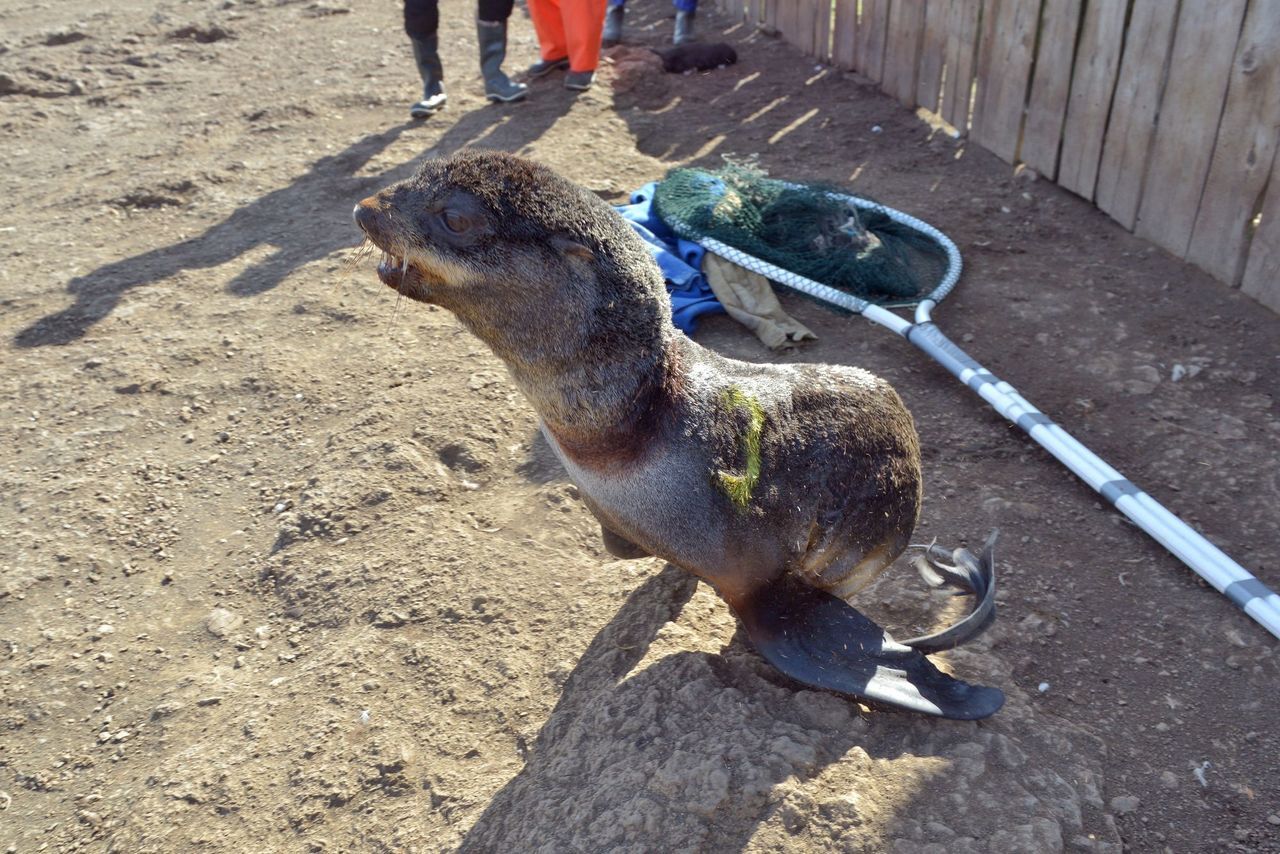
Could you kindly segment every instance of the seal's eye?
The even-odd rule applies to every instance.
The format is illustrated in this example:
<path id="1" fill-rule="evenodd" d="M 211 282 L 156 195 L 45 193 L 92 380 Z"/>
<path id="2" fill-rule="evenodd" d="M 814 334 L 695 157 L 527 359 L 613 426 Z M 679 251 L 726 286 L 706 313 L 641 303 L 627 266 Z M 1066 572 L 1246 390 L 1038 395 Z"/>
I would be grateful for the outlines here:
<path id="1" fill-rule="evenodd" d="M 462 214 L 452 210 L 446 210 L 441 215 L 441 219 L 446 228 L 451 232 L 455 234 L 461 234 L 470 229 L 472 224 L 470 219 Z"/>

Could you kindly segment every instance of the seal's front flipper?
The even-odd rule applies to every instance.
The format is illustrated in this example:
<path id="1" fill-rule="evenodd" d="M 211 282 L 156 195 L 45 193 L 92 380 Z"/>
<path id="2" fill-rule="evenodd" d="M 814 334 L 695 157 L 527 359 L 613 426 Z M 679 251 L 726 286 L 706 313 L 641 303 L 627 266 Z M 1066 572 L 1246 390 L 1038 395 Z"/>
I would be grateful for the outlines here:
<path id="1" fill-rule="evenodd" d="M 622 559 L 637 559 L 651 556 L 649 552 L 637 545 L 601 525 L 601 532 L 603 543 L 607 552 L 613 556 Z"/>
<path id="2" fill-rule="evenodd" d="M 972 685 L 944 674 L 919 651 L 894 641 L 881 627 L 842 600 L 786 575 L 745 596 L 729 602 L 742 620 L 753 643 L 765 659 L 787 675 L 810 686 L 832 690 L 872 702 L 950 719 L 973 720 L 991 716 L 1004 704 L 1004 694 L 996 688 Z"/>

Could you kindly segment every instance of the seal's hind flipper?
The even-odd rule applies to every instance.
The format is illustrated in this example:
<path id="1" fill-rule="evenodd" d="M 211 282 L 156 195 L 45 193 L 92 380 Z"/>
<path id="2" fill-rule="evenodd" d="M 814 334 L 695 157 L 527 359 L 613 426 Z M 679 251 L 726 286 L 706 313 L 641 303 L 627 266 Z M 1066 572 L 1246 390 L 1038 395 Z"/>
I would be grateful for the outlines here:
<path id="1" fill-rule="evenodd" d="M 765 659 L 787 675 L 807 685 L 832 690 L 875 703 L 952 719 L 971 720 L 991 716 L 1003 705 L 1004 695 L 999 689 L 969 684 L 944 674 L 919 651 L 894 641 L 885 630 L 842 600 L 786 575 L 731 603 L 755 646 Z"/>
<path id="2" fill-rule="evenodd" d="M 969 614 L 948 628 L 938 632 L 900 642 L 926 654 L 951 649 L 971 640 L 987 629 L 994 620 L 996 611 L 995 598 L 996 587 L 994 563 L 994 547 L 999 531 L 992 531 L 977 557 L 963 547 L 950 553 L 932 544 L 912 560 L 923 578 L 930 587 L 952 586 L 959 592 L 973 594 L 975 603 Z M 949 558 L 954 564 L 946 563 Z"/>

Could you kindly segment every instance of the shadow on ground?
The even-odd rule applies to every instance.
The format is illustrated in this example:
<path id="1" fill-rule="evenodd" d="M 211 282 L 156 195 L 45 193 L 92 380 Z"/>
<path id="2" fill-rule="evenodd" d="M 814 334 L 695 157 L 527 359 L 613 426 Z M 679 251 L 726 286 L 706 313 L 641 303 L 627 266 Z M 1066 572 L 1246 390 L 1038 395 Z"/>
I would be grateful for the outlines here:
<path id="1" fill-rule="evenodd" d="M 433 128 L 408 121 L 358 139 L 341 152 L 321 158 L 288 185 L 254 200 L 196 237 L 107 264 L 68 282 L 67 290 L 74 298 L 72 305 L 38 320 L 16 334 L 14 344 L 25 348 L 69 344 L 83 337 L 91 327 L 111 314 L 129 290 L 163 280 L 184 270 L 207 269 L 227 263 L 265 245 L 274 248 L 266 257 L 246 267 L 226 283 L 224 291 L 238 297 L 253 297 L 275 288 L 296 269 L 358 242 L 359 236 L 350 222 L 349 211 L 361 197 L 413 174 L 416 159 L 372 176 L 357 173 L 410 129 L 422 126 L 429 134 Z M 447 128 L 424 152 L 425 157 L 444 156 L 469 146 L 516 150 L 537 139 L 572 106 L 572 98 L 549 98 L 532 108 L 522 104 L 510 108 L 482 107 L 465 114 Z"/>

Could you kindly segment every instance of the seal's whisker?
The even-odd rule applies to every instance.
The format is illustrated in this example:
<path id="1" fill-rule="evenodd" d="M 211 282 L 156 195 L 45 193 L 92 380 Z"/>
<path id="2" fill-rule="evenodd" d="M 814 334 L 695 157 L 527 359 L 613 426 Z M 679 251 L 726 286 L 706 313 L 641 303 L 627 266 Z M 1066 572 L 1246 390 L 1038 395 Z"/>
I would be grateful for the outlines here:
<path id="1" fill-rule="evenodd" d="M 389 334 L 396 321 L 401 303 L 403 298 L 403 294 L 397 286 L 397 298 L 394 304 L 393 309 L 386 332 L 383 334 Z"/>
<path id="2" fill-rule="evenodd" d="M 402 288 L 405 274 L 407 275 L 408 259 L 405 255 L 401 265 L 401 280 L 396 284 L 397 298 L 393 306 L 393 310 L 389 320 L 387 328 L 384 332 L 384 335 L 389 335 L 398 315 L 403 296 Z M 384 263 L 390 264 L 395 258 L 384 251 Z"/>
<path id="3" fill-rule="evenodd" d="M 366 237 L 361 243 L 347 250 L 345 258 L 340 268 L 343 275 L 350 275 L 360 263 L 371 256 L 377 248 L 373 242 Z"/>

